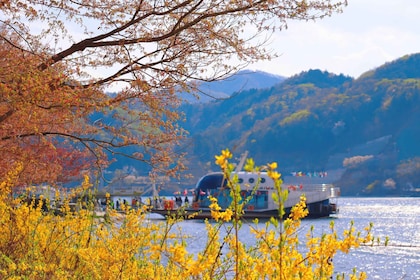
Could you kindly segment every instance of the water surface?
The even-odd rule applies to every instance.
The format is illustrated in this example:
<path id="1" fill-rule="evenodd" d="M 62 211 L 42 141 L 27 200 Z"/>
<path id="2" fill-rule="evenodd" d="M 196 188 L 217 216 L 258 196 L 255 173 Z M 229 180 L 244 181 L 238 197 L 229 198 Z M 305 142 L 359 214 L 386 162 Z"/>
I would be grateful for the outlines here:
<path id="1" fill-rule="evenodd" d="M 365 246 L 355 249 L 348 254 L 340 253 L 333 259 L 336 273 L 350 274 L 353 268 L 367 273 L 369 279 L 384 279 L 395 280 L 399 279 L 412 280 L 420 280 L 420 198 L 339 198 L 339 213 L 334 218 L 310 219 L 302 221 L 302 236 L 301 241 L 312 225 L 315 227 L 315 233 L 319 235 L 329 230 L 330 221 L 334 221 L 338 234 L 349 228 L 352 220 L 356 228 L 361 231 L 372 222 L 374 226 L 373 235 L 383 241 L 389 236 L 389 246 Z M 203 250 L 206 239 L 206 231 L 203 221 L 182 221 L 177 228 L 190 237 L 188 243 L 188 249 L 191 254 Z M 253 235 L 249 233 L 249 225 L 245 224 L 240 233 L 241 241 L 250 245 L 254 244 L 255 240 Z M 260 227 L 265 226 L 261 221 Z"/>

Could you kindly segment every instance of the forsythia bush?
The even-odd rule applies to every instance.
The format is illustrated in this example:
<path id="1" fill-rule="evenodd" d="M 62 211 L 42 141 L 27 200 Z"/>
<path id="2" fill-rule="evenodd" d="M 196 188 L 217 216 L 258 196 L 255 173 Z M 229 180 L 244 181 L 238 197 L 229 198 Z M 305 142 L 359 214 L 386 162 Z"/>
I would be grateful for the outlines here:
<path id="1" fill-rule="evenodd" d="M 249 227 L 257 242 L 253 245 L 246 245 L 239 239 L 239 230 L 242 225 L 241 217 L 243 205 L 247 202 L 240 195 L 236 177 L 231 175 L 234 166 L 229 163 L 230 152 L 226 149 L 216 160 L 228 179 L 233 202 L 229 209 L 220 209 L 216 199 L 212 199 L 211 209 L 214 222 L 205 221 L 207 232 L 204 249 L 194 255 L 187 251 L 187 237 L 174 230 L 178 220 L 169 218 L 164 222 L 151 221 L 147 219 L 147 207 L 136 209 L 127 208 L 124 215 L 118 213 L 111 209 L 107 209 L 106 219 L 95 216 L 93 204 L 85 203 L 80 211 L 72 211 L 64 198 L 59 215 L 50 211 L 45 211 L 41 201 L 28 203 L 20 198 L 14 197 L 12 192 L 15 181 L 23 167 L 19 163 L 0 183 L 0 279 L 201 279 L 331 279 L 334 274 L 334 266 L 331 260 L 338 251 L 348 252 L 352 248 L 373 240 L 368 226 L 363 238 L 352 226 L 340 236 L 336 231 L 332 221 L 330 233 L 314 238 L 312 230 L 308 232 L 306 241 L 302 242 L 297 236 L 300 226 L 300 220 L 307 215 L 304 198 L 295 206 L 288 219 L 271 219 L 261 228 L 257 227 L 258 221 Z M 248 160 L 245 169 L 256 172 L 266 171 L 275 182 L 277 194 L 273 199 L 279 204 L 279 218 L 283 215 L 282 202 L 287 198 L 287 192 L 281 189 L 281 180 L 275 163 L 256 168 L 252 160 Z M 91 191 L 88 177 L 74 195 Z M 366 274 L 353 272 L 348 279 L 366 279 Z M 345 275 L 337 275 L 336 279 L 344 279 Z M 45 203 L 50 203 L 47 197 Z"/>

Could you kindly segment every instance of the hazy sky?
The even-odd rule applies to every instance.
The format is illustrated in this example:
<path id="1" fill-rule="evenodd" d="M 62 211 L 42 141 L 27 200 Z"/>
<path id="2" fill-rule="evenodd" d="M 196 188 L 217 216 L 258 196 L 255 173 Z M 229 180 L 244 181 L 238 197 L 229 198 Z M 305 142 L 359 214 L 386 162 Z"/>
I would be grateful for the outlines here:
<path id="1" fill-rule="evenodd" d="M 290 22 L 288 29 L 277 33 L 272 37 L 270 48 L 281 56 L 269 62 L 263 62 L 247 67 L 285 76 L 291 76 L 310 69 L 320 69 L 338 74 L 342 73 L 356 78 L 365 72 L 407 54 L 420 52 L 420 0 L 348 0 L 348 5 L 341 14 L 335 14 L 331 17 L 315 22 Z"/>

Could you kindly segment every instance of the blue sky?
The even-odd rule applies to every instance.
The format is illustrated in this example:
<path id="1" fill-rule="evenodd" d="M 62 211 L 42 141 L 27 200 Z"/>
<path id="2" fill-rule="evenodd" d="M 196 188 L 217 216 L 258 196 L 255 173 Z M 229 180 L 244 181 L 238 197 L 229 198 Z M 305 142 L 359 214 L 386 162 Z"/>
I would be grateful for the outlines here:
<path id="1" fill-rule="evenodd" d="M 338 74 L 342 73 L 356 78 L 365 72 L 407 54 L 420 52 L 420 0 L 348 0 L 348 5 L 341 14 L 335 14 L 331 17 L 315 22 L 307 22 L 299 21 L 289 23 L 288 29 L 272 35 L 270 47 L 280 56 L 272 61 L 262 62 L 249 66 L 249 69 L 259 70 L 288 77 L 310 69 L 320 69 Z"/>

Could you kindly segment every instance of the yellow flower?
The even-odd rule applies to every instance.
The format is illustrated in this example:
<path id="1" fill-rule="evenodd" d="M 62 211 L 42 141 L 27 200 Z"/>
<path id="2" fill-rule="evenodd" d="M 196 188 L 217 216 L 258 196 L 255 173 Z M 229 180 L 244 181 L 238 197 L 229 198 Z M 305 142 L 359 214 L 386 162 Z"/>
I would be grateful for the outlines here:
<path id="1" fill-rule="evenodd" d="M 221 209 L 221 208 L 218 204 L 217 198 L 213 197 L 208 198 L 210 199 L 211 203 L 209 206 L 210 209 L 216 211 L 222 210 Z"/>
<path id="2" fill-rule="evenodd" d="M 222 156 L 223 156 L 227 159 L 228 159 L 232 158 L 232 156 L 231 152 L 227 149 L 223 150 L 222 151 Z"/>
<path id="3" fill-rule="evenodd" d="M 272 170 L 277 169 L 277 166 L 278 168 L 277 162 L 273 162 L 270 164 L 268 164 L 268 168 Z"/>
<path id="4" fill-rule="evenodd" d="M 267 173 L 267 175 L 275 181 L 279 179 L 281 175 L 276 171 L 269 170 Z"/>
<path id="5" fill-rule="evenodd" d="M 251 158 L 249 159 L 248 160 L 247 158 L 246 163 L 244 167 L 244 170 L 248 172 L 252 172 L 255 168 L 255 163 L 253 159 Z"/>
<path id="6" fill-rule="evenodd" d="M 225 168 L 227 166 L 227 162 L 225 158 L 221 155 L 219 156 L 215 156 L 216 160 L 215 163 L 221 167 L 221 168 Z"/>
<path id="7" fill-rule="evenodd" d="M 94 186 L 90 183 L 89 176 L 85 174 L 84 176 L 84 180 L 82 184 L 82 188 L 85 190 L 89 189 L 92 186 Z"/>
<path id="8" fill-rule="evenodd" d="M 227 222 L 231 221 L 233 213 L 233 211 L 232 210 L 228 208 L 227 210 L 222 213 L 221 212 L 220 218 L 224 220 L 226 222 Z"/>
<path id="9" fill-rule="evenodd" d="M 222 154 L 218 156 L 215 156 L 216 160 L 215 163 L 221 167 L 222 169 L 226 169 L 228 166 L 228 158 L 229 160 L 232 156 L 231 152 L 227 149 L 223 150 L 222 149 Z"/>

